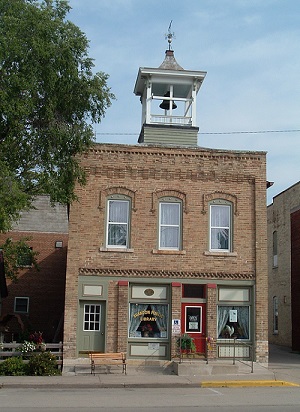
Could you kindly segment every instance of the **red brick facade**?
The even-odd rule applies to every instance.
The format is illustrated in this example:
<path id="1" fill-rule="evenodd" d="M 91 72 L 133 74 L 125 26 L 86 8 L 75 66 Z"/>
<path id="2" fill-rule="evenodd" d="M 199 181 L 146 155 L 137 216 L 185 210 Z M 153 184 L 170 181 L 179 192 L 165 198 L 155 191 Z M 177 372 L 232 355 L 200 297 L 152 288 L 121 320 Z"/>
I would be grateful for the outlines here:
<path id="1" fill-rule="evenodd" d="M 57 342 L 62 341 L 63 335 L 63 321 L 66 265 L 68 237 L 68 234 L 28 232 L 21 232 L 11 232 L 0 236 L 0 245 L 8 237 L 17 240 L 21 238 L 31 238 L 28 242 L 29 246 L 36 252 L 38 252 L 37 260 L 38 264 L 38 270 L 33 267 L 21 269 L 17 282 L 8 281 L 8 297 L 2 300 L 1 318 L 5 320 L 8 315 L 13 315 L 13 319 L 4 325 L 6 331 L 4 337 L 6 341 L 18 340 L 20 337 L 26 338 L 26 334 L 29 332 L 39 331 L 43 333 L 43 337 L 46 342 Z M 14 310 L 15 297 L 29 297 L 29 312 L 26 314 L 16 313 Z M 63 248 L 55 248 L 55 241 L 62 241 Z M 23 331 L 15 316 L 21 317 L 24 327 Z"/>

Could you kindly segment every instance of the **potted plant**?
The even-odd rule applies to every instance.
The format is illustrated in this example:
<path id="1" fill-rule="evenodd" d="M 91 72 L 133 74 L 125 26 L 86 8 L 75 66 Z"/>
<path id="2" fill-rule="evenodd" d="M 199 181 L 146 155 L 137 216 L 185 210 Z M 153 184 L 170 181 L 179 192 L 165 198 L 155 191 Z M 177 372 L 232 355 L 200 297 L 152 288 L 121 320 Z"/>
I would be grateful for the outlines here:
<path id="1" fill-rule="evenodd" d="M 45 351 L 46 349 L 46 344 L 43 340 L 42 332 L 35 332 L 30 335 L 30 341 L 35 345 L 35 349 L 38 351 Z"/>
<path id="2" fill-rule="evenodd" d="M 185 333 L 186 334 L 181 335 L 179 339 L 178 337 L 177 344 L 179 346 L 182 353 L 186 353 L 195 352 L 196 350 L 196 348 L 194 340 L 191 336 Z"/>
<path id="3" fill-rule="evenodd" d="M 148 324 L 143 325 L 142 327 L 143 337 L 149 337 L 153 335 L 153 329 L 151 325 L 151 324 L 148 323 Z"/>

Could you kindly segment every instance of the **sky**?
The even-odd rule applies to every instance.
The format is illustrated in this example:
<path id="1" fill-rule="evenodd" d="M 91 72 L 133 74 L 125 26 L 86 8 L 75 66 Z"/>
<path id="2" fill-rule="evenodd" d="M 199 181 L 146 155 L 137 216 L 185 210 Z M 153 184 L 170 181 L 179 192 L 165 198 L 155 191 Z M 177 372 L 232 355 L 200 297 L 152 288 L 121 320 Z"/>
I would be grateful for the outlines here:
<path id="1" fill-rule="evenodd" d="M 198 146 L 217 149 L 263 151 L 267 152 L 267 180 L 275 183 L 267 191 L 267 204 L 272 203 L 273 197 L 300 181 L 300 0 L 114 0 L 69 0 L 71 10 L 67 17 L 85 33 L 89 41 L 89 56 L 94 59 L 94 72 L 103 71 L 109 75 L 108 84 L 116 97 L 101 123 L 95 126 L 96 142 L 127 144 L 136 144 L 141 127 L 141 106 L 139 98 L 133 92 L 139 67 L 158 67 L 164 59 L 168 44 L 165 36 L 172 20 L 171 32 L 175 34 L 172 44 L 176 60 L 185 70 L 204 70 L 207 74 L 198 94 L 197 105 Z"/>

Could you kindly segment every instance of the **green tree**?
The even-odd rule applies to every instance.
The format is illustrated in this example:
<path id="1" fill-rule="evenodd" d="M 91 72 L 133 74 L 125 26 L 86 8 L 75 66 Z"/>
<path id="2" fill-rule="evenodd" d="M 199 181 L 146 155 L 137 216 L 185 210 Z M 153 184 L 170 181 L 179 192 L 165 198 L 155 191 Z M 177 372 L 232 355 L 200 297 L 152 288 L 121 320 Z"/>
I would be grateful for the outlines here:
<path id="1" fill-rule="evenodd" d="M 89 148 L 94 141 L 92 124 L 100 122 L 114 97 L 107 83 L 108 75 L 102 72 L 93 74 L 94 62 L 88 55 L 89 43 L 84 33 L 75 25 L 66 19 L 70 8 L 67 0 L 0 0 L 0 232 L 9 230 L 19 211 L 30 206 L 33 195 L 49 194 L 53 202 L 70 203 L 75 199 L 74 188 L 76 183 L 84 184 L 85 180 L 84 172 L 80 166 L 79 156 Z"/>
<path id="2" fill-rule="evenodd" d="M 7 238 L 5 241 L 0 247 L 4 252 L 4 266 L 5 276 L 10 279 L 16 282 L 18 278 L 19 271 L 25 266 L 32 266 L 39 270 L 38 266 L 37 261 L 38 252 L 31 249 L 28 245 L 29 238 L 24 237 L 18 240 L 12 240 L 11 238 Z"/>

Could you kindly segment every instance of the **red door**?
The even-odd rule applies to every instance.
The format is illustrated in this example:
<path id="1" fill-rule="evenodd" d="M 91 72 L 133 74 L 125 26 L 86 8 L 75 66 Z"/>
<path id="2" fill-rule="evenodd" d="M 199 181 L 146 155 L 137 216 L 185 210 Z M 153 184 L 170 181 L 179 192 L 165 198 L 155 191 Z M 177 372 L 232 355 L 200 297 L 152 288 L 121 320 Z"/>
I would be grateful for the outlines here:
<path id="1" fill-rule="evenodd" d="M 196 348 L 196 353 L 205 353 L 206 324 L 205 323 L 206 316 L 205 311 L 205 304 L 201 303 L 182 303 L 182 311 L 181 334 L 185 333 L 191 336 L 194 340 Z"/>

